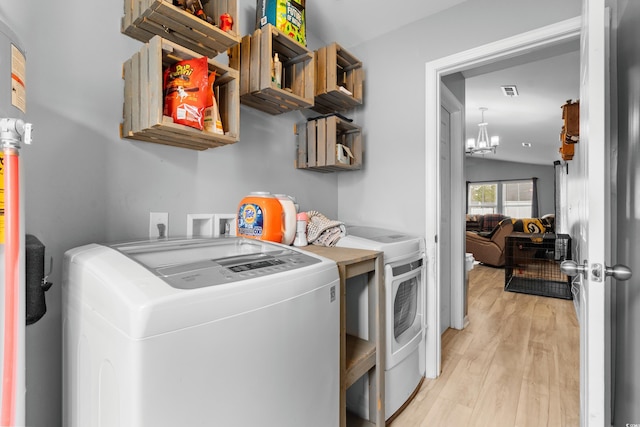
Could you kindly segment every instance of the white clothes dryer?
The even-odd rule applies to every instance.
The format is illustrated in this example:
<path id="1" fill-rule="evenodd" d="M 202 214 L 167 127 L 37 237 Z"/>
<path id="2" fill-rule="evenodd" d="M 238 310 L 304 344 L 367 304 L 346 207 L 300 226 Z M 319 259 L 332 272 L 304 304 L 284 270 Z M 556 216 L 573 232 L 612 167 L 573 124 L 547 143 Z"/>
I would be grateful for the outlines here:
<path id="1" fill-rule="evenodd" d="M 156 427 L 199 426 L 337 427 L 339 423 L 339 276 L 334 262 L 287 246 L 242 238 L 228 237 L 215 239 L 187 239 L 139 242 L 108 246 L 93 244 L 70 250 L 65 253 L 63 287 L 63 425 L 71 427 L 118 426 Z"/>
<path id="2" fill-rule="evenodd" d="M 346 226 L 346 235 L 339 240 L 336 246 L 375 250 L 384 252 L 384 279 L 386 316 L 385 375 L 385 412 L 387 420 L 393 416 L 411 396 L 416 390 L 424 375 L 420 365 L 419 350 L 423 337 L 423 326 L 426 264 L 424 239 L 387 229 L 363 226 Z M 364 283 L 355 283 L 362 278 L 357 277 L 348 285 L 346 298 L 347 312 L 347 332 L 368 340 L 367 322 L 368 308 Z M 347 404 L 349 409 L 364 418 L 368 413 L 368 379 L 366 375 L 347 391 Z"/>

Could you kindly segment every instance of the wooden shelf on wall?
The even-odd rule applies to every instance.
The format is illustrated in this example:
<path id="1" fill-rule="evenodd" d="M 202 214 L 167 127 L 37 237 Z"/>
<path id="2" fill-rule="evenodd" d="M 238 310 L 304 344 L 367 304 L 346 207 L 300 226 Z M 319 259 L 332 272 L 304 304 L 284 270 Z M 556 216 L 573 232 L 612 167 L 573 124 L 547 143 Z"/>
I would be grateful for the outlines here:
<path id="1" fill-rule="evenodd" d="M 363 104 L 363 93 L 364 71 L 360 61 L 336 43 L 332 43 L 315 51 L 316 74 L 315 95 L 313 110 L 322 113 L 329 113 L 337 111 L 343 111 Z"/>
<path id="2" fill-rule="evenodd" d="M 229 63 L 231 67 L 240 70 L 240 103 L 273 115 L 279 114 L 311 107 L 314 101 L 314 56 L 312 52 L 270 24 L 242 38 L 241 44 L 230 49 L 229 56 Z M 283 66 L 282 88 L 278 87 L 271 77 L 271 61 L 276 52 Z"/>
<path id="3" fill-rule="evenodd" d="M 121 32 L 143 42 L 148 42 L 153 36 L 157 35 L 208 57 L 212 58 L 232 47 L 240 42 L 237 0 L 211 0 L 203 6 L 205 13 L 214 20 L 214 24 L 205 21 L 173 5 L 171 0 L 124 0 L 124 16 L 121 23 Z M 222 31 L 217 25 L 221 15 L 226 13 L 230 15 L 233 21 L 232 29 L 228 31 Z"/>
<path id="4" fill-rule="evenodd" d="M 296 125 L 294 132 L 298 136 L 296 165 L 297 169 L 308 169 L 321 172 L 330 172 L 362 169 L 362 133 L 360 127 L 335 115 L 330 115 Z M 348 155 L 345 162 L 341 162 L 337 154 L 342 147 L 347 147 L 353 156 L 351 159 Z"/>
<path id="5" fill-rule="evenodd" d="M 121 126 L 121 136 L 125 138 L 200 150 L 232 144 L 239 140 L 239 120 L 238 71 L 220 64 L 208 58 L 209 71 L 216 73 L 214 89 L 225 133 L 217 134 L 174 123 L 171 118 L 163 115 L 163 70 L 176 61 L 202 57 L 202 55 L 155 35 L 143 48 L 123 65 L 124 97 L 123 122 Z"/>

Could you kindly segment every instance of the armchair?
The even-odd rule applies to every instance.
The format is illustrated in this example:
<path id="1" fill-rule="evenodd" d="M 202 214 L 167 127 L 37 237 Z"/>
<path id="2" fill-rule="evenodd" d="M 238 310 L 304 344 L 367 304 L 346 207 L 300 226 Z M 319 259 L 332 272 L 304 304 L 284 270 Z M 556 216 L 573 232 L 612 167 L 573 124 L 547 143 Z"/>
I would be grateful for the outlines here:
<path id="1" fill-rule="evenodd" d="M 513 231 L 513 224 L 511 218 L 506 218 L 499 222 L 492 232 L 483 236 L 477 233 L 470 231 L 466 231 L 466 252 L 472 253 L 475 259 L 480 262 L 493 266 L 500 267 L 504 266 L 505 262 L 505 256 L 506 236 L 510 235 Z"/>
<path id="2" fill-rule="evenodd" d="M 466 231 L 488 232 L 492 231 L 498 224 L 501 220 L 507 218 L 507 216 L 502 214 L 466 214 Z"/>

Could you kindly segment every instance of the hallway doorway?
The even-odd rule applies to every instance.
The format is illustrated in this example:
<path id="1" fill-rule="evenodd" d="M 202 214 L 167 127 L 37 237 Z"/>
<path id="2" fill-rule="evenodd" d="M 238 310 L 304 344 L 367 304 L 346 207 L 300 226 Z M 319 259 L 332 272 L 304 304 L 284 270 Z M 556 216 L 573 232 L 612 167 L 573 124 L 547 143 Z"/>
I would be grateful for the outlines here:
<path id="1" fill-rule="evenodd" d="M 443 193 L 440 158 L 440 108 L 442 102 L 440 85 L 442 77 L 457 72 L 522 57 L 533 52 L 577 40 L 580 35 L 580 18 L 578 17 L 507 39 L 437 60 L 426 64 L 426 157 L 425 161 L 426 175 L 426 200 L 430 201 L 425 208 L 426 214 L 426 248 L 428 263 L 436 267 L 429 270 L 427 276 L 427 333 L 425 348 L 426 378 L 435 378 L 441 373 L 440 300 L 440 272 L 441 246 L 438 241 L 439 226 L 442 222 L 443 203 L 442 194 Z M 460 221 L 451 221 L 451 235 L 458 234 L 460 241 L 451 243 L 464 246 L 464 233 L 460 233 L 464 215 L 463 206 L 452 207 L 450 214 L 452 218 L 460 218 Z M 453 289 L 458 288 L 458 292 L 452 291 L 452 295 L 458 295 L 451 302 L 452 312 L 464 316 L 464 305 L 463 280 L 451 284 Z M 452 162 L 450 175 L 452 188 L 456 185 L 463 189 L 464 176 L 463 162 L 459 162 L 457 167 Z M 464 253 L 451 258 L 450 271 L 464 273 Z"/>

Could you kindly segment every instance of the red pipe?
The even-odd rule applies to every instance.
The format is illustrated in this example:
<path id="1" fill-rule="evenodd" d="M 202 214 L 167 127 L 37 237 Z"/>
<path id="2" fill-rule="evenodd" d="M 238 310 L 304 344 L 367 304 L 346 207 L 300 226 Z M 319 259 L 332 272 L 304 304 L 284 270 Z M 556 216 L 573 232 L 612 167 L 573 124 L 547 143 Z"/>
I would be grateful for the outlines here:
<path id="1" fill-rule="evenodd" d="M 5 229 L 5 303 L 4 336 L 4 356 L 2 394 L 2 409 L 0 420 L 0 426 L 13 426 L 15 421 L 17 363 L 18 363 L 17 347 L 19 322 L 17 318 L 18 314 L 19 294 L 19 269 L 20 235 L 19 162 L 18 151 L 14 148 L 5 148 L 4 153 Z"/>

